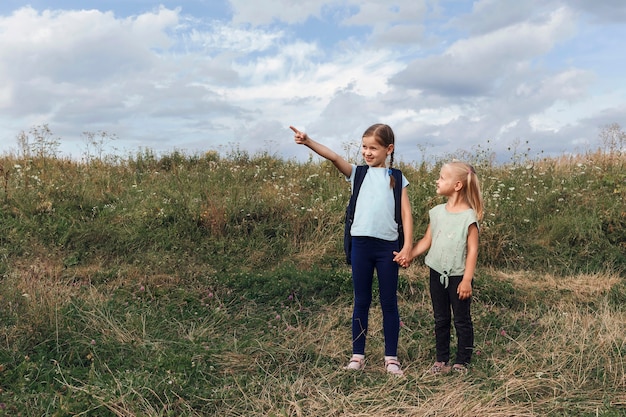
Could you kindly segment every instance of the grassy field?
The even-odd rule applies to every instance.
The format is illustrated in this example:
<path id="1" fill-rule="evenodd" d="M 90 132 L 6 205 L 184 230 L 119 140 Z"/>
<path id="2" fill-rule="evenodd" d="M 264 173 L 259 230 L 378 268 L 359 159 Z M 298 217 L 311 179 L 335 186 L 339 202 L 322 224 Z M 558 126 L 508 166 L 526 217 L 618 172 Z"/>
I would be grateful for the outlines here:
<path id="1" fill-rule="evenodd" d="M 433 376 L 425 373 L 434 360 L 434 340 L 426 271 L 421 258 L 401 273 L 399 296 L 402 322 L 399 356 L 407 375 L 399 380 L 384 373 L 382 329 L 379 304 L 372 306 L 366 370 L 352 374 L 341 369 L 350 356 L 351 282 L 342 254 L 343 213 L 349 194 L 348 185 L 326 161 L 295 162 L 268 155 L 250 155 L 239 150 L 193 156 L 176 153 L 158 156 L 146 151 L 127 157 L 89 156 L 79 163 L 54 156 L 54 143 L 36 142 L 19 155 L 5 155 L 0 162 L 0 416 L 472 416 L 625 416 L 626 412 L 626 155 L 612 148 L 570 157 L 535 159 L 512 157 L 510 163 L 496 164 L 485 150 L 461 155 L 475 165 L 482 180 L 486 205 L 473 308 L 477 350 L 468 375 Z M 417 238 L 426 229 L 427 210 L 439 201 L 433 187 L 441 161 L 400 165 L 409 180 Z"/>

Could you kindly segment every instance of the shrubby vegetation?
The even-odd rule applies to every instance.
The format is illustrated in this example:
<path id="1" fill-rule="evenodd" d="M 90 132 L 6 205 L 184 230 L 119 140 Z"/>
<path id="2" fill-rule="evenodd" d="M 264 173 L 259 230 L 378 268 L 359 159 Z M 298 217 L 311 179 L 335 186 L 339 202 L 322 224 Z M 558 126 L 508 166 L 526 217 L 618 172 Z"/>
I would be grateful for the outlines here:
<path id="1" fill-rule="evenodd" d="M 367 371 L 355 375 L 339 370 L 350 354 L 349 326 L 351 306 L 350 274 L 342 258 L 343 213 L 349 194 L 348 184 L 328 162 L 284 160 L 268 154 L 251 155 L 238 149 L 225 153 L 155 155 L 149 149 L 124 158 L 102 154 L 106 133 L 85 133 L 92 147 L 82 161 L 65 160 L 56 153 L 58 142 L 45 125 L 20 136 L 20 153 L 0 158 L 0 329 L 0 415 L 193 415 L 435 415 L 444 416 L 623 415 L 626 410 L 625 278 L 626 252 L 626 159 L 623 134 L 617 125 L 603 131 L 601 149 L 581 155 L 531 159 L 514 154 L 508 164 L 496 164 L 484 148 L 460 156 L 477 167 L 486 201 L 474 309 L 477 342 L 476 360 L 468 376 L 436 378 L 423 374 L 433 360 L 431 312 L 422 260 L 401 272 L 401 357 L 408 376 L 398 381 L 383 373 L 381 325 L 374 305 Z M 425 230 L 428 209 L 438 202 L 433 186 L 442 160 L 400 165 L 412 185 L 409 193 L 414 211 L 416 238 Z"/>

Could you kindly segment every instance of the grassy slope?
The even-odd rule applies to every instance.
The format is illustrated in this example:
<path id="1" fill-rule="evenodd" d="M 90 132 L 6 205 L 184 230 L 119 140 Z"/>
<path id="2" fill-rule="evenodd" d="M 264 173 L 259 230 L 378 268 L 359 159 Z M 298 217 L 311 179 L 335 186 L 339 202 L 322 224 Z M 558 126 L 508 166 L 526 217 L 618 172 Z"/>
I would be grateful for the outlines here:
<path id="1" fill-rule="evenodd" d="M 478 158 L 487 207 L 481 240 L 481 264 L 477 275 L 474 314 L 477 352 L 470 375 L 438 378 L 423 374 L 434 358 L 431 315 L 422 262 L 402 271 L 400 290 L 403 325 L 399 352 L 408 376 L 401 380 L 390 378 L 382 370 L 382 332 L 378 305 L 373 305 L 366 371 L 356 374 L 340 371 L 350 352 L 350 272 L 341 262 L 342 217 L 349 189 L 329 164 L 291 162 L 237 153 L 223 159 L 214 154 L 190 158 L 175 154 L 157 158 L 147 153 L 127 160 L 80 164 L 54 159 L 1 161 L 5 178 L 0 209 L 0 325 L 0 415 L 206 415 L 235 416 L 266 415 L 436 415 L 440 416 L 625 415 L 626 406 L 625 284 L 624 280 L 626 171 L 624 157 L 598 153 L 575 159 L 544 160 L 498 167 Z M 426 210 L 437 202 L 431 187 L 438 167 L 402 166 L 410 182 L 417 234 L 424 230 Z"/>

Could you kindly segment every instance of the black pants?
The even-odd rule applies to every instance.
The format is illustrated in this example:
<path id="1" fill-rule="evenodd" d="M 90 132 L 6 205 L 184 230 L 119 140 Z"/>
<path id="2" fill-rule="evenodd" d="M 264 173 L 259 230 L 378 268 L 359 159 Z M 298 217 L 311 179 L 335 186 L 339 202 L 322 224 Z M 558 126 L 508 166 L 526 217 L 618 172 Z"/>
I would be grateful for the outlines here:
<path id="1" fill-rule="evenodd" d="M 470 363 L 473 351 L 474 341 L 474 331 L 470 313 L 471 297 L 460 301 L 457 290 L 463 276 L 450 276 L 448 289 L 440 282 L 441 274 L 430 268 L 430 292 L 433 309 L 435 326 L 436 348 L 437 361 L 446 362 L 450 361 L 450 344 L 452 313 L 454 318 L 454 324 L 458 341 L 456 358 L 455 363 L 466 365 Z"/>

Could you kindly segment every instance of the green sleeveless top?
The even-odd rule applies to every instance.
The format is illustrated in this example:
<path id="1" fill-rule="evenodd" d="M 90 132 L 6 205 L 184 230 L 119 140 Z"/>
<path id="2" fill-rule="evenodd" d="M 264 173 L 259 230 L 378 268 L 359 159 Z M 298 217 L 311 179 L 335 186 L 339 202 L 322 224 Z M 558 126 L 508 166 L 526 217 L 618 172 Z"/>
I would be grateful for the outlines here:
<path id="1" fill-rule="evenodd" d="M 446 277 L 464 275 L 467 250 L 467 239 L 469 226 L 475 222 L 478 227 L 478 222 L 475 211 L 471 209 L 456 213 L 448 212 L 445 207 L 445 204 L 440 204 L 429 211 L 432 242 L 428 253 L 425 258 L 426 265 Z"/>

